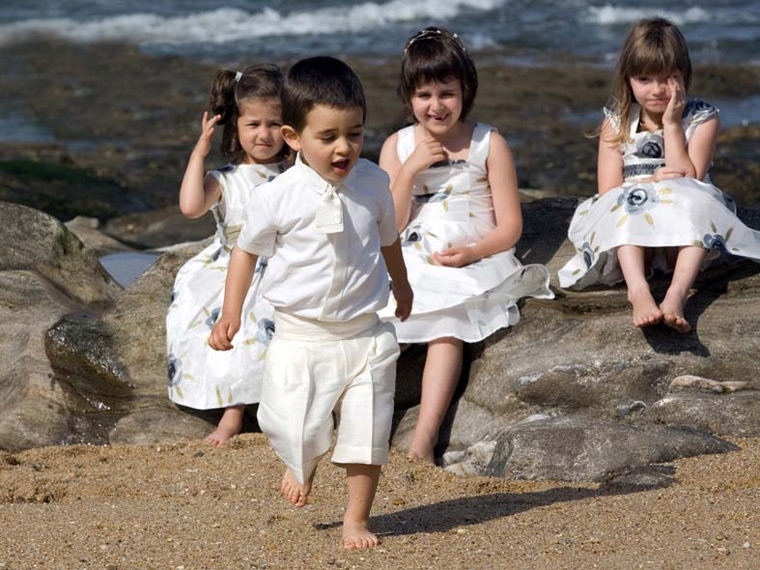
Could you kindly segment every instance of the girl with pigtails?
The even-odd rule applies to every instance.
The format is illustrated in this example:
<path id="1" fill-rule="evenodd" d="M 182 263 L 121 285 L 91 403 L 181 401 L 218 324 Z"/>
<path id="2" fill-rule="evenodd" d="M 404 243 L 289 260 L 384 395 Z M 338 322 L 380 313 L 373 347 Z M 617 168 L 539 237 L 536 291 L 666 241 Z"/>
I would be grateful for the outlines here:
<path id="1" fill-rule="evenodd" d="M 283 77 L 277 66 L 265 64 L 250 66 L 242 72 L 223 69 L 216 73 L 209 98 L 209 109 L 203 114 L 200 136 L 190 156 L 179 193 L 179 203 L 182 213 L 189 218 L 197 218 L 211 211 L 218 225 L 213 243 L 183 265 L 176 278 L 166 319 L 168 362 L 168 395 L 178 405 L 200 410 L 225 409 L 215 430 L 204 440 L 217 447 L 241 431 L 246 407 L 259 401 L 265 352 L 274 331 L 271 306 L 261 297 L 259 285 L 267 261 L 263 258 L 257 269 L 257 276 L 246 297 L 243 324 L 235 348 L 226 352 L 214 351 L 206 342 L 221 310 L 226 274 L 232 248 L 245 222 L 246 208 L 250 195 L 257 186 L 274 178 L 288 167 L 289 151 L 280 132 L 282 124 L 280 97 Z M 229 162 L 225 166 L 206 172 L 205 160 L 209 153 L 217 125 L 222 127 L 221 153 Z"/>

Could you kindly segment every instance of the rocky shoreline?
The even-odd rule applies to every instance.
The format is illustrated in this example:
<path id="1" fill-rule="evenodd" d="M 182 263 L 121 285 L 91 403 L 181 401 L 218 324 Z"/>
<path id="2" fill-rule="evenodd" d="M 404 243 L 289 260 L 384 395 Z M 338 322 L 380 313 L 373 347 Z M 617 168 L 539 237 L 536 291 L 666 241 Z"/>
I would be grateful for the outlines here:
<path id="1" fill-rule="evenodd" d="M 177 190 L 188 155 L 196 139 L 199 121 L 216 67 L 176 57 L 148 57 L 133 46 L 121 44 L 76 45 L 50 42 L 5 46 L 3 54 L 3 84 L 0 107 L 15 109 L 50 131 L 56 142 L 0 143 L 0 200 L 22 203 L 47 212 L 66 222 L 79 214 L 115 222 L 108 232 L 139 244 L 139 218 L 131 217 L 132 235 L 119 234 L 119 216 L 176 207 Z M 593 131 L 608 94 L 610 71 L 580 60 L 556 61 L 532 68 L 501 64 L 507 53 L 478 53 L 480 87 L 472 118 L 495 125 L 510 141 L 515 155 L 521 188 L 537 190 L 546 195 L 588 196 L 595 192 L 596 140 L 586 135 Z M 713 174 L 717 184 L 745 206 L 760 203 L 760 168 L 756 151 L 760 134 L 760 124 L 730 126 L 721 131 Z M 365 156 L 376 160 L 382 140 L 405 122 L 395 91 L 397 61 L 369 57 L 349 59 L 363 81 L 369 104 Z M 737 101 L 760 93 L 760 67 L 721 67 L 712 65 L 696 68 L 692 93 L 708 100 Z M 188 239 L 196 239 L 210 228 L 205 224 L 200 232 L 189 229 Z M 253 62 L 219 62 L 219 66 L 242 67 Z M 222 163 L 214 153 L 208 159 L 209 166 Z M 166 235 L 164 245 L 179 237 Z M 278 61 L 286 69 L 290 61 Z M 147 247 L 158 245 L 155 238 Z"/>

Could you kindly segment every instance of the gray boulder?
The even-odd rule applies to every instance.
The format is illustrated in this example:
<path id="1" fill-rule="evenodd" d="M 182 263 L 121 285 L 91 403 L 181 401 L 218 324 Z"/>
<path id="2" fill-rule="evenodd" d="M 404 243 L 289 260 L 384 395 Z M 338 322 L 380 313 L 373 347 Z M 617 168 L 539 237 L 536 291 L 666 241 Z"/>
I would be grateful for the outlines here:
<path id="1" fill-rule="evenodd" d="M 682 456 L 690 454 L 678 441 L 678 431 L 661 432 L 663 426 L 694 430 L 704 441 L 690 449 L 720 450 L 712 436 L 756 436 L 760 431 L 760 416 L 755 405 L 760 394 L 755 360 L 760 326 L 760 314 L 757 310 L 760 292 L 760 266 L 750 261 L 714 270 L 701 276 L 687 307 L 687 316 L 697 325 L 695 334 L 681 335 L 663 326 L 640 330 L 633 326 L 624 286 L 578 292 L 560 291 L 554 301 L 527 299 L 521 309 L 521 323 L 496 334 L 474 348 L 469 374 L 462 381 L 462 396 L 453 404 L 439 443 L 439 451 L 465 451 L 444 456 L 443 463 L 454 471 L 571 479 L 593 475 L 588 466 L 558 469 L 544 459 L 550 455 L 559 464 L 563 464 L 554 444 L 567 435 L 566 421 L 583 421 L 595 438 L 603 437 L 610 444 L 618 439 L 617 432 L 599 428 L 613 422 L 639 432 L 651 458 L 658 457 L 658 448 L 679 449 Z M 520 241 L 525 262 L 546 262 L 554 275 L 573 252 L 564 235 L 576 202 L 566 199 L 551 199 L 525 205 L 526 227 L 534 230 Z M 523 455 L 533 453 L 533 460 L 502 452 L 500 461 L 487 467 L 482 455 L 483 441 L 490 441 L 498 449 L 512 449 L 518 433 Z M 671 385 L 675 378 L 697 375 L 725 387 L 740 382 L 742 392 Z M 395 432 L 395 443 L 403 449 L 408 444 L 416 418 L 415 407 L 404 413 Z M 666 279 L 652 284 L 656 295 L 664 294 Z M 542 419 L 541 430 L 514 427 L 531 425 L 529 420 Z M 604 468 L 593 477 L 598 481 L 616 470 Z M 756 212 L 744 210 L 742 215 L 756 225 Z M 475 446 L 476 464 L 469 463 L 467 450 Z M 415 382 L 404 376 L 402 355 L 400 383 Z M 605 449 L 603 441 L 595 442 L 596 449 Z M 577 451 L 568 449 L 571 459 Z M 534 465 L 528 471 L 520 465 Z"/>
<path id="2" fill-rule="evenodd" d="M 684 336 L 662 326 L 643 330 L 633 327 L 624 287 L 575 292 L 557 290 L 557 300 L 524 300 L 519 324 L 467 348 L 467 363 L 458 394 L 442 429 L 438 449 L 443 464 L 452 471 L 534 479 L 662 482 L 661 475 L 642 469 L 692 454 L 725 452 L 734 446 L 718 437 L 755 437 L 760 434 L 759 387 L 755 364 L 760 316 L 757 310 L 760 288 L 759 265 L 743 263 L 702 275 L 686 310 L 697 332 Z M 204 244 L 199 242 L 167 251 L 136 281 L 123 291 L 99 265 L 96 256 L 60 223 L 38 211 L 0 203 L 4 249 L 0 259 L 2 339 L 0 343 L 0 448 L 11 450 L 62 443 L 154 443 L 201 436 L 211 430 L 219 415 L 179 409 L 166 397 L 165 314 L 177 269 Z M 525 232 L 517 250 L 524 263 L 545 263 L 554 274 L 573 252 L 564 235 L 575 205 L 573 199 L 542 199 L 524 204 Z M 399 360 L 393 445 L 405 450 L 417 416 L 425 346 L 414 345 L 404 352 Z M 656 295 L 664 293 L 665 281 L 652 284 Z M 760 221 L 755 211 L 743 211 L 748 220 Z M 105 244 L 87 231 L 94 244 Z M 253 426 L 254 406 L 248 417 Z"/>

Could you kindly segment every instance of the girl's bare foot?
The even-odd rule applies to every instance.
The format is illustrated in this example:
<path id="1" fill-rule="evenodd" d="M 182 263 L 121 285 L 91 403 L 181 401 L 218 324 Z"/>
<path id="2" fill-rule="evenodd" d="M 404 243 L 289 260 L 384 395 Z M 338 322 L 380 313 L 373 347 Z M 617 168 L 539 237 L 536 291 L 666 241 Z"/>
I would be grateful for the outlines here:
<path id="1" fill-rule="evenodd" d="M 668 326 L 683 334 L 691 332 L 691 326 L 685 317 L 684 310 L 685 299 L 681 299 L 677 294 L 673 294 L 669 291 L 661 303 L 660 308 L 663 314 L 663 321 Z"/>
<path id="2" fill-rule="evenodd" d="M 420 438 L 415 435 L 410 445 L 407 455 L 408 459 L 418 460 L 422 460 L 435 465 L 434 446 L 434 442 L 427 440 L 427 438 Z M 425 439 L 421 443 L 419 439 Z"/>
<path id="3" fill-rule="evenodd" d="M 292 503 L 295 507 L 300 508 L 307 504 L 312 482 L 313 475 L 304 483 L 300 483 L 293 473 L 288 468 L 283 477 L 281 484 L 281 493 L 283 497 Z"/>
<path id="4" fill-rule="evenodd" d="M 215 431 L 213 432 L 204 439 L 205 442 L 216 447 L 221 447 L 232 437 L 240 433 L 242 428 L 245 406 L 234 406 L 226 409 Z"/>
<path id="5" fill-rule="evenodd" d="M 344 520 L 342 535 L 344 547 L 347 550 L 371 549 L 379 545 L 380 541 L 378 537 L 368 529 L 367 525 L 362 523 L 349 523 Z"/>
<path id="6" fill-rule="evenodd" d="M 662 321 L 663 317 L 663 313 L 654 300 L 648 287 L 637 290 L 628 290 L 628 298 L 633 307 L 633 321 L 635 326 L 642 328 L 656 324 Z"/>

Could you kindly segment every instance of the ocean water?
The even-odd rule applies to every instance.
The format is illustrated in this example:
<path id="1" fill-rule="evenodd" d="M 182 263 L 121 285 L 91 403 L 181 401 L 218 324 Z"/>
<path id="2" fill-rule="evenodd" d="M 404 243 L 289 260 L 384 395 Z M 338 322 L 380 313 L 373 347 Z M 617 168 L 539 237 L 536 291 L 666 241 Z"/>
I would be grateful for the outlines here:
<path id="1" fill-rule="evenodd" d="M 0 10 L 0 46 L 40 36 L 54 36 L 77 42 L 116 40 L 134 43 L 147 53 L 171 53 L 217 63 L 226 60 L 261 60 L 273 57 L 300 57 L 320 54 L 378 56 L 399 55 L 408 36 L 428 25 L 441 25 L 458 32 L 471 51 L 510 49 L 519 64 L 538 65 L 561 53 L 581 56 L 606 65 L 615 60 L 623 37 L 631 23 L 644 16 L 662 15 L 679 24 L 689 43 L 695 62 L 737 62 L 760 64 L 760 1 L 723 0 L 692 2 L 670 0 L 608 1 L 580 0 L 378 0 L 374 1 L 300 0 L 169 0 L 161 2 L 142 0 L 3 0 Z"/>

